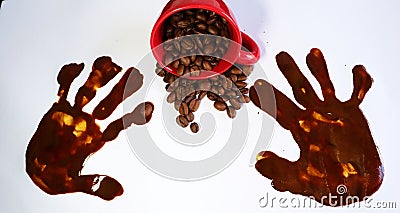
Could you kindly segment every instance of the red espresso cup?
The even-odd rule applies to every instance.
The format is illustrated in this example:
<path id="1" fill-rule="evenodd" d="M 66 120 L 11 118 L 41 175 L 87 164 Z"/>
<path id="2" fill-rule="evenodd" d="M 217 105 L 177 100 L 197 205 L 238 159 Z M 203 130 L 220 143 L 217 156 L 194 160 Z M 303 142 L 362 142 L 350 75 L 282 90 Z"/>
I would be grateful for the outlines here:
<path id="1" fill-rule="evenodd" d="M 254 40 L 240 30 L 232 12 L 222 0 L 170 0 L 164 8 L 154 26 L 151 33 L 150 42 L 153 54 L 158 63 L 166 70 L 172 74 L 177 75 L 177 70 L 171 66 L 164 63 L 164 56 L 167 52 L 162 48 L 164 32 L 164 22 L 173 14 L 180 11 L 192 9 L 205 9 L 214 12 L 219 15 L 227 21 L 227 24 L 230 35 L 229 39 L 231 40 L 227 50 L 221 61 L 219 63 L 212 71 L 205 72 L 201 72 L 200 76 L 195 77 L 191 76 L 190 79 L 206 79 L 223 73 L 231 67 L 235 63 L 245 65 L 251 65 L 256 63 L 260 57 L 260 51 L 258 46 Z"/>

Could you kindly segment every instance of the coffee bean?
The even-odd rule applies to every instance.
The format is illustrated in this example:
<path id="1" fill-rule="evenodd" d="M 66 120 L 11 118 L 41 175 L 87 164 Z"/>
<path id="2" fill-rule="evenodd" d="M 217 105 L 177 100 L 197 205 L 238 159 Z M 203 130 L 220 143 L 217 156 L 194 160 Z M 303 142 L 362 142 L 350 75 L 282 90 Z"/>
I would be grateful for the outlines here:
<path id="1" fill-rule="evenodd" d="M 209 100 L 214 101 L 217 99 L 217 95 L 216 94 L 211 92 L 207 92 L 207 96 Z"/>
<path id="2" fill-rule="evenodd" d="M 184 57 L 180 59 L 180 62 L 185 66 L 189 66 L 191 62 L 190 57 Z"/>
<path id="3" fill-rule="evenodd" d="M 230 90 L 229 90 L 225 92 L 225 95 L 231 98 L 237 95 L 236 94 L 234 91 Z"/>
<path id="4" fill-rule="evenodd" d="M 204 54 L 207 55 L 211 55 L 214 51 L 215 45 L 211 43 L 207 44 L 206 45 L 204 48 Z"/>
<path id="5" fill-rule="evenodd" d="M 207 91 L 201 91 L 199 95 L 198 99 L 201 100 L 205 97 L 207 96 Z"/>
<path id="6" fill-rule="evenodd" d="M 217 16 L 212 16 L 205 22 L 209 25 L 210 25 L 214 24 L 217 20 Z"/>
<path id="7" fill-rule="evenodd" d="M 163 77 L 165 76 L 165 70 L 161 68 L 157 68 L 156 67 L 155 72 L 158 76 Z"/>
<path id="8" fill-rule="evenodd" d="M 233 75 L 238 75 L 242 74 L 242 71 L 238 68 L 237 67 L 233 67 L 230 71 L 230 73 L 235 74 Z"/>
<path id="9" fill-rule="evenodd" d="M 239 81 L 235 83 L 238 88 L 239 89 L 247 87 L 247 83 L 245 82 Z"/>
<path id="10" fill-rule="evenodd" d="M 214 102 L 214 106 L 217 110 L 222 111 L 224 111 L 226 108 L 227 107 L 225 102 L 217 101 Z"/>
<path id="11" fill-rule="evenodd" d="M 194 96 L 187 96 L 184 100 L 184 102 L 189 103 L 194 99 L 197 97 Z"/>
<path id="12" fill-rule="evenodd" d="M 178 21 L 177 24 L 178 28 L 184 28 L 188 27 L 189 23 L 190 25 L 190 20 L 180 20 L 182 21 Z"/>
<path id="13" fill-rule="evenodd" d="M 180 45 L 181 45 L 183 49 L 188 50 L 190 50 L 194 48 L 195 44 L 190 38 L 183 38 L 181 41 Z"/>
<path id="14" fill-rule="evenodd" d="M 185 116 L 188 121 L 189 122 L 193 122 L 194 120 L 194 116 L 193 112 L 189 111 L 189 113 Z"/>
<path id="15" fill-rule="evenodd" d="M 189 109 L 187 104 L 186 102 L 182 102 L 179 109 L 179 113 L 182 115 L 187 115 L 189 113 Z"/>
<path id="16" fill-rule="evenodd" d="M 241 107 L 241 103 L 236 99 L 233 98 L 229 100 L 229 102 L 232 106 L 233 107 L 235 108 L 233 109 L 239 110 Z"/>
<path id="17" fill-rule="evenodd" d="M 247 80 L 247 76 L 245 75 L 238 75 L 238 76 L 237 80 L 240 81 L 246 81 Z"/>
<path id="18" fill-rule="evenodd" d="M 233 118 L 232 119 L 236 117 L 236 111 L 234 107 L 230 106 L 225 110 L 227 110 L 227 114 L 229 118 Z"/>
<path id="19" fill-rule="evenodd" d="M 207 30 L 207 25 L 205 23 L 201 22 L 200 22 L 196 24 L 196 28 L 199 30 L 203 31 Z"/>
<path id="20" fill-rule="evenodd" d="M 168 103 L 172 103 L 176 100 L 176 96 L 175 92 L 171 92 L 167 97 L 167 101 Z"/>
<path id="21" fill-rule="evenodd" d="M 225 94 L 225 89 L 223 87 L 219 86 L 218 87 L 218 94 L 222 96 Z"/>
<path id="22" fill-rule="evenodd" d="M 203 57 L 199 56 L 195 58 L 197 59 L 194 61 L 194 64 L 200 67 L 201 65 L 202 67 Z"/>
<path id="23" fill-rule="evenodd" d="M 176 121 L 178 124 L 179 125 L 184 128 L 185 128 L 189 125 L 189 121 L 187 119 L 184 115 L 179 115 L 176 119 Z"/>
<path id="24" fill-rule="evenodd" d="M 219 30 L 216 26 L 212 25 L 210 25 L 207 27 L 207 31 L 212 34 L 215 35 L 219 34 Z"/>
<path id="25" fill-rule="evenodd" d="M 244 100 L 245 98 L 245 103 L 248 103 L 252 100 L 248 97 L 250 96 L 243 95 Z"/>
<path id="26" fill-rule="evenodd" d="M 193 133 L 197 133 L 199 130 L 199 125 L 195 122 L 190 124 L 190 128 Z"/>
<path id="27" fill-rule="evenodd" d="M 195 112 L 197 111 L 200 105 L 200 100 L 196 99 L 194 99 L 189 103 L 189 107 L 190 111 Z"/>
<path id="28" fill-rule="evenodd" d="M 181 63 L 178 67 L 177 71 L 177 75 L 180 76 L 182 76 L 184 72 L 185 66 L 182 64 Z"/>
<path id="29" fill-rule="evenodd" d="M 233 74 L 229 74 L 229 78 L 234 82 L 238 81 L 237 80 L 237 75 Z"/>
<path id="30" fill-rule="evenodd" d="M 248 94 L 249 93 L 249 89 L 247 88 L 244 88 L 240 89 L 240 92 L 243 94 Z"/>
<path id="31" fill-rule="evenodd" d="M 198 21 L 206 22 L 207 18 L 205 14 L 199 11 L 196 13 L 196 19 L 200 20 Z"/>
<path id="32" fill-rule="evenodd" d="M 206 61 L 203 61 L 202 66 L 204 69 L 209 71 L 213 69 L 212 64 L 211 66 L 210 62 Z"/>

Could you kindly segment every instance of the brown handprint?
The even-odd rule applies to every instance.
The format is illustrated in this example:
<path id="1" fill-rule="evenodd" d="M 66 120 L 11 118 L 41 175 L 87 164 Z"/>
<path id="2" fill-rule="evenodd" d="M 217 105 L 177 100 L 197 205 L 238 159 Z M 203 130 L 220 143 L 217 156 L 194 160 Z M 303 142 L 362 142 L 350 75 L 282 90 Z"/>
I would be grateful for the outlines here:
<path id="1" fill-rule="evenodd" d="M 59 194 L 81 192 L 97 196 L 106 200 L 110 200 L 123 193 L 123 188 L 119 182 L 111 177 L 97 174 L 85 175 L 80 174 L 86 159 L 101 148 L 106 142 L 114 140 L 118 136 L 119 132 L 129 127 L 132 123 L 142 125 L 148 122 L 151 118 L 154 106 L 149 102 L 139 104 L 133 111 L 114 121 L 101 133 L 99 126 L 95 123 L 95 119 L 106 119 L 123 100 L 138 90 L 143 85 L 143 76 L 136 68 L 129 68 L 107 96 L 100 103 L 91 114 L 82 111 L 83 107 L 93 99 L 98 89 L 105 85 L 123 69 L 111 61 L 111 57 L 99 57 L 94 63 L 88 79 L 75 96 L 75 105 L 71 106 L 66 99 L 71 84 L 84 68 L 84 64 L 70 64 L 63 66 L 58 75 L 57 80 L 60 85 L 58 93 L 59 99 L 43 117 L 26 150 L 26 171 L 35 184 L 48 194 Z M 125 88 L 128 82 L 130 87 Z"/>
<path id="2" fill-rule="evenodd" d="M 353 77 L 354 89 L 349 101 L 342 102 L 336 98 L 334 88 L 329 76 L 325 60 L 319 49 L 312 49 L 305 60 L 311 72 L 320 84 L 324 100 L 320 100 L 309 82 L 301 72 L 292 58 L 285 52 L 280 53 L 275 57 L 279 68 L 292 87 L 295 99 L 306 109 L 301 109 L 281 92 L 264 80 L 257 80 L 250 90 L 250 97 L 253 103 L 267 113 L 275 118 L 282 127 L 290 131 L 300 149 L 300 158 L 294 162 L 289 161 L 269 151 L 261 152 L 258 156 L 256 168 L 262 175 L 272 180 L 273 187 L 279 191 L 288 191 L 306 196 L 313 196 L 317 201 L 326 205 L 338 206 L 350 204 L 358 199 L 347 199 L 357 197 L 360 202 L 366 197 L 371 195 L 379 189 L 383 179 L 383 167 L 377 149 L 370 132 L 368 124 L 359 106 L 372 84 L 372 79 L 363 66 L 358 65 L 353 68 Z"/>

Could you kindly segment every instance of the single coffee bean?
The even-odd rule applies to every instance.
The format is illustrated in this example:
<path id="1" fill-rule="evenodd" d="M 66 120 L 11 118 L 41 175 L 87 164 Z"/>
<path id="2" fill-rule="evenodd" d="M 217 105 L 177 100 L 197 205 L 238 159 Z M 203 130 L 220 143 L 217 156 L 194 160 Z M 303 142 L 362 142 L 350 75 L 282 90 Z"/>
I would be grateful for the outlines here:
<path id="1" fill-rule="evenodd" d="M 195 112 L 197 111 L 200 105 L 200 100 L 196 99 L 194 99 L 189 103 L 189 107 L 190 111 Z"/>
<path id="2" fill-rule="evenodd" d="M 189 124 L 189 122 L 184 115 L 180 115 L 176 118 L 176 122 L 179 123 L 177 124 L 184 128 L 186 128 Z"/>
<path id="3" fill-rule="evenodd" d="M 201 100 L 205 97 L 207 96 L 207 91 L 201 91 L 199 95 L 198 99 Z"/>
<path id="4" fill-rule="evenodd" d="M 172 67 L 176 69 L 179 67 L 180 63 L 180 61 L 178 60 L 176 60 L 172 62 Z"/>
<path id="5" fill-rule="evenodd" d="M 189 66 L 191 62 L 190 59 L 190 57 L 184 57 L 180 59 L 181 64 L 183 64 L 185 66 Z"/>
<path id="6" fill-rule="evenodd" d="M 227 110 L 227 114 L 229 118 L 233 118 L 232 119 L 236 117 L 236 111 L 234 107 L 233 106 L 229 106 L 226 110 Z"/>
<path id="7" fill-rule="evenodd" d="M 246 82 L 238 81 L 235 83 L 238 88 L 239 89 L 247 87 L 247 83 Z"/>
<path id="8" fill-rule="evenodd" d="M 225 102 L 217 101 L 215 101 L 214 104 L 215 109 L 216 109 L 220 111 L 224 111 L 226 108 L 227 107 Z"/>
<path id="9" fill-rule="evenodd" d="M 229 76 L 230 79 L 234 82 L 238 81 L 237 80 L 237 75 L 230 73 Z"/>
<path id="10" fill-rule="evenodd" d="M 189 50 L 193 49 L 195 45 L 193 41 L 189 38 L 184 38 L 181 40 L 181 44 L 179 45 L 181 45 L 183 49 L 188 50 Z"/>
<path id="11" fill-rule="evenodd" d="M 190 128 L 193 133 L 198 133 L 199 129 L 199 125 L 195 122 L 190 124 Z"/>
<path id="12" fill-rule="evenodd" d="M 187 115 L 189 113 L 189 109 L 187 104 L 186 102 L 182 102 L 179 109 L 179 113 L 182 115 Z"/>
<path id="13" fill-rule="evenodd" d="M 184 100 L 184 102 L 189 103 L 194 99 L 197 97 L 194 96 L 187 96 Z"/>
<path id="14" fill-rule="evenodd" d="M 235 67 L 233 67 L 230 71 L 230 73 L 237 75 L 241 75 L 242 73 L 242 72 L 239 68 Z"/>
<path id="15" fill-rule="evenodd" d="M 155 72 L 158 76 L 163 77 L 165 76 L 165 70 L 161 68 L 157 68 L 156 67 Z"/>
<path id="16" fill-rule="evenodd" d="M 168 103 L 172 103 L 176 100 L 176 96 L 175 92 L 171 92 L 167 97 L 167 101 Z"/>
<path id="17" fill-rule="evenodd" d="M 247 80 L 247 76 L 245 75 L 238 75 L 238 76 L 237 80 L 240 81 L 246 81 Z"/>
<path id="18" fill-rule="evenodd" d="M 219 86 L 218 87 L 218 94 L 222 96 L 225 94 L 225 89 L 223 87 Z"/>
<path id="19" fill-rule="evenodd" d="M 178 67 L 177 71 L 177 75 L 180 76 L 182 76 L 184 73 L 185 66 L 182 64 L 181 63 Z"/>
<path id="20" fill-rule="evenodd" d="M 230 99 L 229 102 L 232 106 L 233 107 L 235 108 L 233 109 L 239 110 L 241 108 L 241 104 L 238 100 L 233 98 L 234 99 Z"/>
<path id="21" fill-rule="evenodd" d="M 229 97 L 230 98 L 235 97 L 236 96 L 236 92 L 235 92 L 231 90 L 227 90 L 226 92 L 225 90 L 225 95 Z"/>
<path id="22" fill-rule="evenodd" d="M 187 122 L 193 122 L 194 120 L 194 116 L 193 112 L 189 111 L 190 112 L 186 115 L 186 119 L 189 121 Z"/>
<path id="23" fill-rule="evenodd" d="M 188 27 L 189 23 L 190 25 L 190 20 L 180 20 L 182 21 L 178 21 L 177 24 L 178 28 L 183 28 L 181 29 Z"/>
<path id="24" fill-rule="evenodd" d="M 219 34 L 219 30 L 216 26 L 212 25 L 210 25 L 207 27 L 207 31 L 211 34 L 215 35 Z"/>
<path id="25" fill-rule="evenodd" d="M 200 20 L 198 21 L 206 22 L 207 18 L 205 14 L 201 12 L 197 12 L 196 15 L 196 19 Z"/>
<path id="26" fill-rule="evenodd" d="M 196 28 L 199 30 L 203 31 L 207 30 L 207 25 L 205 23 L 201 22 L 200 22 L 196 24 Z"/>
<path id="27" fill-rule="evenodd" d="M 208 99 L 212 101 L 216 101 L 217 97 L 217 95 L 215 93 L 208 91 L 207 94 Z"/>
<path id="28" fill-rule="evenodd" d="M 214 52 L 215 44 L 211 43 L 207 44 L 206 45 L 204 48 L 204 54 L 206 55 L 210 55 Z"/>
<path id="29" fill-rule="evenodd" d="M 210 25 L 214 24 L 217 20 L 218 19 L 217 16 L 212 16 L 205 22 L 209 25 Z"/>
<path id="30" fill-rule="evenodd" d="M 210 62 L 206 61 L 203 61 L 202 66 L 204 69 L 209 71 L 213 69 L 212 64 L 211 66 Z"/>
<path id="31" fill-rule="evenodd" d="M 248 103 L 252 100 L 248 97 L 250 96 L 243 95 L 244 100 L 245 98 L 245 103 Z"/>
<path id="32" fill-rule="evenodd" d="M 194 64 L 200 67 L 202 66 L 203 58 L 204 57 L 199 56 L 195 58 L 197 59 L 194 61 Z"/>
<path id="33" fill-rule="evenodd" d="M 240 89 L 240 92 L 243 94 L 248 94 L 249 93 L 249 89 L 247 88 L 244 88 Z"/>

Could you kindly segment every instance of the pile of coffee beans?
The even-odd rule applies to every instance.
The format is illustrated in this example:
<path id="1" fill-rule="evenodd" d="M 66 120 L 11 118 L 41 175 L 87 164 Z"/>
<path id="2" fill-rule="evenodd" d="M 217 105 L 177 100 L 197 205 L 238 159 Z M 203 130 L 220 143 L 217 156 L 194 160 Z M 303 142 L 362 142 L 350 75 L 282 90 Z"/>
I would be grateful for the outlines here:
<path id="1" fill-rule="evenodd" d="M 178 12 L 173 14 L 165 21 L 164 28 L 163 47 L 166 52 L 163 59 L 164 64 L 170 65 L 177 70 L 177 75 L 180 76 L 190 73 L 191 76 L 199 76 L 201 71 L 209 71 L 219 64 L 221 59 L 227 51 L 230 42 L 229 38 L 230 36 L 226 20 L 214 12 L 202 9 L 192 9 Z"/>
<path id="2" fill-rule="evenodd" d="M 162 77 L 166 85 L 165 89 L 169 93 L 167 97 L 167 102 L 173 104 L 175 108 L 179 113 L 176 119 L 177 124 L 184 128 L 190 126 L 191 131 L 196 134 L 199 130 L 199 123 L 193 122 L 195 118 L 194 114 L 198 109 L 201 102 L 205 97 L 214 102 L 214 107 L 219 111 L 226 111 L 227 115 L 232 119 L 236 117 L 236 111 L 240 109 L 244 103 L 250 102 L 250 98 L 248 96 L 249 90 L 246 82 L 254 67 L 253 65 L 235 65 L 233 66 L 223 74 L 212 77 L 208 79 L 195 80 L 177 76 L 168 72 L 158 64 L 155 71 L 158 76 Z"/>

